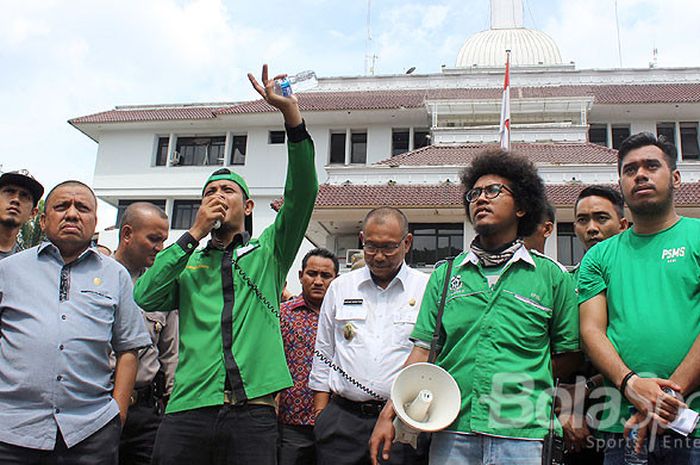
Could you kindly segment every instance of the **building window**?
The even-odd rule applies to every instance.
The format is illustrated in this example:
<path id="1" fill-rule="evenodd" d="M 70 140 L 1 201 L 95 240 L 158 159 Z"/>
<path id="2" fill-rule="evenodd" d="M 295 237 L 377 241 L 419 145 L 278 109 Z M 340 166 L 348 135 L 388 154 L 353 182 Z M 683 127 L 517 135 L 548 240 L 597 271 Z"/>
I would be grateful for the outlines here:
<path id="1" fill-rule="evenodd" d="M 421 266 L 432 265 L 441 260 L 448 257 L 457 255 L 462 252 L 464 245 L 464 230 L 462 222 L 455 224 L 410 224 L 410 230 L 413 235 L 413 245 L 407 258 L 408 263 L 415 266 Z"/>
<path id="2" fill-rule="evenodd" d="M 351 152 L 350 163 L 357 164 L 365 164 L 367 157 L 367 132 L 351 132 Z"/>
<path id="3" fill-rule="evenodd" d="M 124 213 L 127 207 L 134 203 L 139 202 L 148 202 L 153 204 L 165 211 L 166 203 L 165 199 L 131 199 L 127 200 L 118 200 L 117 213 L 116 226 L 119 226 Z"/>
<path id="4" fill-rule="evenodd" d="M 169 145 L 169 137 L 159 137 L 158 139 L 156 153 L 156 166 L 166 166 L 167 164 L 168 153 Z"/>
<path id="5" fill-rule="evenodd" d="M 700 157 L 700 149 L 698 137 L 698 122 L 680 122 L 682 160 L 698 160 Z"/>
<path id="6" fill-rule="evenodd" d="M 430 134 L 429 130 L 425 129 L 414 129 L 414 143 L 413 150 L 418 149 L 430 145 Z"/>
<path id="7" fill-rule="evenodd" d="M 612 125 L 612 149 L 619 149 L 625 139 L 630 136 L 630 125 Z"/>
<path id="8" fill-rule="evenodd" d="M 200 200 L 175 200 L 173 207 L 171 227 L 173 229 L 187 230 L 192 226 L 201 202 Z"/>
<path id="9" fill-rule="evenodd" d="M 675 123 L 671 122 L 662 122 L 656 124 L 657 137 L 663 136 L 667 141 L 674 145 L 675 145 Z"/>
<path id="10" fill-rule="evenodd" d="M 330 164 L 345 164 L 345 154 L 346 136 L 345 132 L 341 133 L 331 133 L 330 148 Z"/>
<path id="11" fill-rule="evenodd" d="M 392 157 L 409 151 L 409 129 L 392 129 Z"/>
<path id="12" fill-rule="evenodd" d="M 608 145 L 607 128 L 607 124 L 590 124 L 589 128 L 588 135 L 589 142 L 607 147 Z"/>
<path id="13" fill-rule="evenodd" d="M 231 165 L 244 165 L 247 145 L 247 135 L 234 135 L 232 138 L 232 142 Z"/>
<path id="14" fill-rule="evenodd" d="M 285 132 L 283 131 L 269 131 L 269 135 L 268 142 L 270 144 L 284 144 L 285 140 Z"/>
<path id="15" fill-rule="evenodd" d="M 558 255 L 557 260 L 564 265 L 572 266 L 580 262 L 584 254 L 583 246 L 576 236 L 574 230 L 573 223 L 558 223 L 557 228 L 557 245 Z"/>
<path id="16" fill-rule="evenodd" d="M 225 136 L 218 136 L 214 137 L 178 137 L 176 145 L 176 152 L 173 158 L 173 166 L 202 166 L 219 165 L 223 164 L 224 159 L 225 141 Z"/>

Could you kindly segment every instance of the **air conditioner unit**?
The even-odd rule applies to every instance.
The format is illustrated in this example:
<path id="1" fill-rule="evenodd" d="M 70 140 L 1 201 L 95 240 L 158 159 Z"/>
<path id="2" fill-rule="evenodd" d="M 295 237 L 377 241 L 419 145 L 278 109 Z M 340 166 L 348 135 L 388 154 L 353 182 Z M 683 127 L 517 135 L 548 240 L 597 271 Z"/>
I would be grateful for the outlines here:
<path id="1" fill-rule="evenodd" d="M 181 161 L 181 157 L 180 152 L 176 151 L 173 151 L 172 156 L 170 161 L 170 165 L 173 166 L 177 166 L 179 165 Z"/>
<path id="2" fill-rule="evenodd" d="M 353 263 L 352 260 L 353 256 L 357 254 L 363 254 L 363 249 L 347 249 L 346 252 L 346 267 L 349 268 L 351 267 Z"/>

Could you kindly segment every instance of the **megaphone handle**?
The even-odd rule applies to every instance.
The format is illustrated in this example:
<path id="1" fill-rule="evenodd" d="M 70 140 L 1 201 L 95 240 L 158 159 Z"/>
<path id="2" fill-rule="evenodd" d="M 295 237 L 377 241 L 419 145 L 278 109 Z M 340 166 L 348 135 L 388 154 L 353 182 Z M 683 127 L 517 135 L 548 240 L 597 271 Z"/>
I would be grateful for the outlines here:
<path id="1" fill-rule="evenodd" d="M 432 339 L 430 349 L 428 360 L 429 363 L 434 363 L 437 356 L 437 349 L 441 331 L 442 329 L 442 319 L 446 302 L 447 292 L 451 279 L 451 275 L 454 257 L 450 257 L 446 259 L 447 261 L 447 268 L 443 285 L 442 295 L 438 309 L 435 328 Z"/>
<path id="2" fill-rule="evenodd" d="M 417 430 L 402 422 L 400 418 L 396 417 L 393 422 L 394 427 L 395 431 L 394 443 L 400 443 L 407 444 L 411 445 L 414 449 L 418 450 L 418 437 L 421 431 Z"/>

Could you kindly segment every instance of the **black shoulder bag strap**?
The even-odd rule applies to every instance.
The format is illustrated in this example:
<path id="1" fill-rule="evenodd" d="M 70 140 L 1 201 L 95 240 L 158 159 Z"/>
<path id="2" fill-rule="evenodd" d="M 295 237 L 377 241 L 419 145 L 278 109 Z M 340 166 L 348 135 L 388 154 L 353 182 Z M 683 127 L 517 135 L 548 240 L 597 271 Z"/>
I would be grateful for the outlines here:
<path id="1" fill-rule="evenodd" d="M 440 303 L 438 309 L 435 328 L 432 339 L 430 349 L 428 360 L 429 363 L 434 363 L 437 356 L 437 352 L 439 339 L 442 328 L 442 318 L 446 301 L 447 293 L 451 278 L 451 274 L 454 258 L 455 257 L 447 258 L 447 267 Z"/>

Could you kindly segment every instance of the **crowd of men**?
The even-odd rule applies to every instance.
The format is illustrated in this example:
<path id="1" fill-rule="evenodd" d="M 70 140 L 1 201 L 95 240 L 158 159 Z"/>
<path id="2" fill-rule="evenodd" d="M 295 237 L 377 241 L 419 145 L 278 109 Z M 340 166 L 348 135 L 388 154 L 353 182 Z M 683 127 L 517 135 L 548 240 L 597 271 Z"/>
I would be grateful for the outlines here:
<path id="1" fill-rule="evenodd" d="M 252 238 L 253 200 L 244 178 L 225 167 L 214 172 L 203 185 L 201 205 L 190 229 L 165 249 L 169 218 L 159 207 L 142 201 L 129 206 L 120 219 L 118 249 L 99 252 L 94 240 L 97 204 L 92 188 L 78 181 L 62 181 L 47 194 L 39 221 L 46 239 L 38 246 L 21 251 L 17 239 L 21 226 L 37 214 L 44 187 L 24 170 L 0 175 L 0 464 L 317 464 L 321 465 L 410 464 L 542 464 L 543 441 L 551 432 L 565 436 L 565 463 L 625 464 L 626 432 L 634 429 L 642 439 L 631 447 L 647 451 L 647 463 L 700 464 L 700 444 L 668 428 L 684 407 L 700 411 L 700 220 L 678 216 L 672 199 L 681 182 L 674 146 L 647 133 L 633 135 L 623 142 L 618 155 L 619 190 L 593 185 L 582 189 L 574 207 L 574 230 L 585 251 L 584 259 L 571 272 L 543 252 L 556 224 L 554 208 L 547 202 L 544 185 L 532 161 L 502 150 L 479 154 L 462 173 L 465 214 L 477 234 L 464 252 L 437 266 L 430 276 L 406 265 L 413 238 L 406 215 L 396 208 L 379 206 L 366 214 L 361 231 L 364 265 L 340 276 L 338 259 L 321 247 L 305 254 L 299 274 L 302 294 L 280 303 L 287 276 L 304 238 L 317 193 L 313 144 L 294 96 L 278 96 L 265 65 L 260 82 L 248 75 L 255 90 L 283 115 L 288 141 L 288 169 L 283 204 L 273 224 Z M 403 366 L 428 361 L 433 346 L 437 348 L 435 362 L 454 378 L 462 395 L 458 415 L 448 429 L 419 437 L 416 447 L 395 441 L 395 411 L 390 397 L 392 383 Z M 559 416 L 553 432 L 548 421 L 552 410 Z"/>

